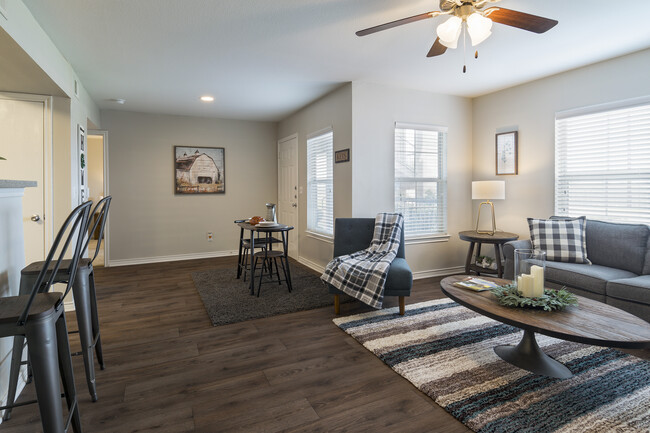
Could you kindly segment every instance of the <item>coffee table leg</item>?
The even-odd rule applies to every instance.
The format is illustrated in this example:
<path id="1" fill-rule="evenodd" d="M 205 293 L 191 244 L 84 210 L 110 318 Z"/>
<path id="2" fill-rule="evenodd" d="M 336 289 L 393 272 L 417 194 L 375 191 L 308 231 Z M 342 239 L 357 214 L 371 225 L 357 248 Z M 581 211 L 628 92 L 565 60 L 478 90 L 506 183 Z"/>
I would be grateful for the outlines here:
<path id="1" fill-rule="evenodd" d="M 518 367 L 534 373 L 540 375 L 556 378 L 565 379 L 574 376 L 567 367 L 545 354 L 538 345 L 535 338 L 535 333 L 524 329 L 524 334 L 522 339 L 517 346 L 505 345 L 495 347 L 494 350 L 501 359 Z"/>

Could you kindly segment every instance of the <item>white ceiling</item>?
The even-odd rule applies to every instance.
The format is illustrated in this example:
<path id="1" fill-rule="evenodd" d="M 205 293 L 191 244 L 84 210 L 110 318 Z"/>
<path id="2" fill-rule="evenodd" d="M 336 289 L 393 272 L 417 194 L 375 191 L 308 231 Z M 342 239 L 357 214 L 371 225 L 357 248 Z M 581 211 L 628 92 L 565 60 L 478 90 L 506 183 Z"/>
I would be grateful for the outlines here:
<path id="1" fill-rule="evenodd" d="M 429 59 L 425 57 L 435 38 L 435 27 L 443 18 L 425 20 L 360 38 L 353 32 L 378 24 L 438 9 L 437 0 L 23 0 L 34 16 L 71 64 L 100 108 L 256 120 L 279 120 L 345 82 L 368 81 L 441 93 L 473 97 L 560 72 L 650 47 L 650 1 L 625 3 L 600 0 L 503 0 L 499 6 L 560 20 L 556 27 L 541 35 L 497 24 L 493 27 L 493 35 L 479 47 L 479 60 L 472 59 L 473 49 L 468 50 L 468 73 L 462 74 L 463 49 L 449 50 L 445 55 Z M 209 105 L 198 101 L 201 94 L 213 94 L 217 101 Z M 106 100 L 122 97 L 128 101 L 122 107 Z"/>

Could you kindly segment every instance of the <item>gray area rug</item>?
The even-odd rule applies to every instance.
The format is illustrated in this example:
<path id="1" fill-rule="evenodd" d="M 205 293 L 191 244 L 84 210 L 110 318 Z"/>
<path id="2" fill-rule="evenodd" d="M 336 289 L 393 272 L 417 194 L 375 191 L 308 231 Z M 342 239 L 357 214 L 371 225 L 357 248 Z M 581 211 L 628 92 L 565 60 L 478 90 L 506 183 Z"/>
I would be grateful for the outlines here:
<path id="1" fill-rule="evenodd" d="M 286 284 L 278 285 L 277 281 L 273 283 L 262 283 L 260 298 L 249 295 L 249 279 L 245 283 L 242 278 L 236 280 L 236 268 L 224 268 L 191 273 L 195 287 L 199 293 L 213 325 L 216 326 L 300 311 L 307 310 L 333 305 L 333 297 L 320 279 L 320 274 L 294 261 L 290 261 L 290 267 L 292 276 L 293 290 L 290 294 Z M 342 297 L 342 302 L 351 300 Z"/>
<path id="2" fill-rule="evenodd" d="M 334 319 L 334 323 L 473 431 L 478 433 L 529 432 L 595 433 L 606 432 L 650 432 L 650 362 L 616 350 L 564 341 L 537 334 L 537 341 L 546 353 L 566 365 L 575 376 L 564 380 L 538 376 L 502 361 L 492 349 L 497 345 L 519 343 L 522 331 L 480 315 L 447 299 L 407 305 L 405 316 L 399 316 L 396 308 Z"/>

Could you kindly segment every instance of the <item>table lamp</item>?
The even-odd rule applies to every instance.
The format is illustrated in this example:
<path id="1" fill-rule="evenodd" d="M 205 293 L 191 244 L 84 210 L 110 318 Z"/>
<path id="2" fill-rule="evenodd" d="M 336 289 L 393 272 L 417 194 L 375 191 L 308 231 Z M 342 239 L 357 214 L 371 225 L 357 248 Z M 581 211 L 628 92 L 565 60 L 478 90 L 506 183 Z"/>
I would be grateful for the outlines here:
<path id="1" fill-rule="evenodd" d="M 479 206 L 476 228 L 476 233 L 483 234 L 494 235 L 496 228 L 495 215 L 493 203 L 489 200 L 501 200 L 505 199 L 505 181 L 472 181 L 472 199 L 475 200 L 481 199 L 486 201 L 481 202 Z M 491 207 L 492 223 L 492 231 L 479 230 L 480 217 L 481 213 L 481 209 L 483 205 L 487 205 Z"/>

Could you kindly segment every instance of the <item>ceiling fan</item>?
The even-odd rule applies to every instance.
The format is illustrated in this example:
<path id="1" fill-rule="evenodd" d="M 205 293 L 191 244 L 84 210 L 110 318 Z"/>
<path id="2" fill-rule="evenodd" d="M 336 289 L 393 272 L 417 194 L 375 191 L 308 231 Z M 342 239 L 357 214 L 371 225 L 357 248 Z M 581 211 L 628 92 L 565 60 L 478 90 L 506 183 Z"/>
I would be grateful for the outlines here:
<path id="1" fill-rule="evenodd" d="M 355 32 L 357 36 L 364 36 L 395 27 L 430 18 L 446 15 L 451 17 L 437 27 L 437 38 L 426 57 L 434 57 L 445 53 L 448 48 L 456 48 L 459 37 L 464 30 L 468 33 L 473 46 L 477 45 L 489 37 L 491 33 L 492 22 L 495 22 L 537 33 L 544 33 L 558 24 L 557 20 L 550 19 L 500 7 L 491 7 L 482 9 L 487 5 L 501 0 L 476 0 L 472 1 L 452 0 L 440 0 L 440 11 L 433 11 L 379 25 Z"/>

